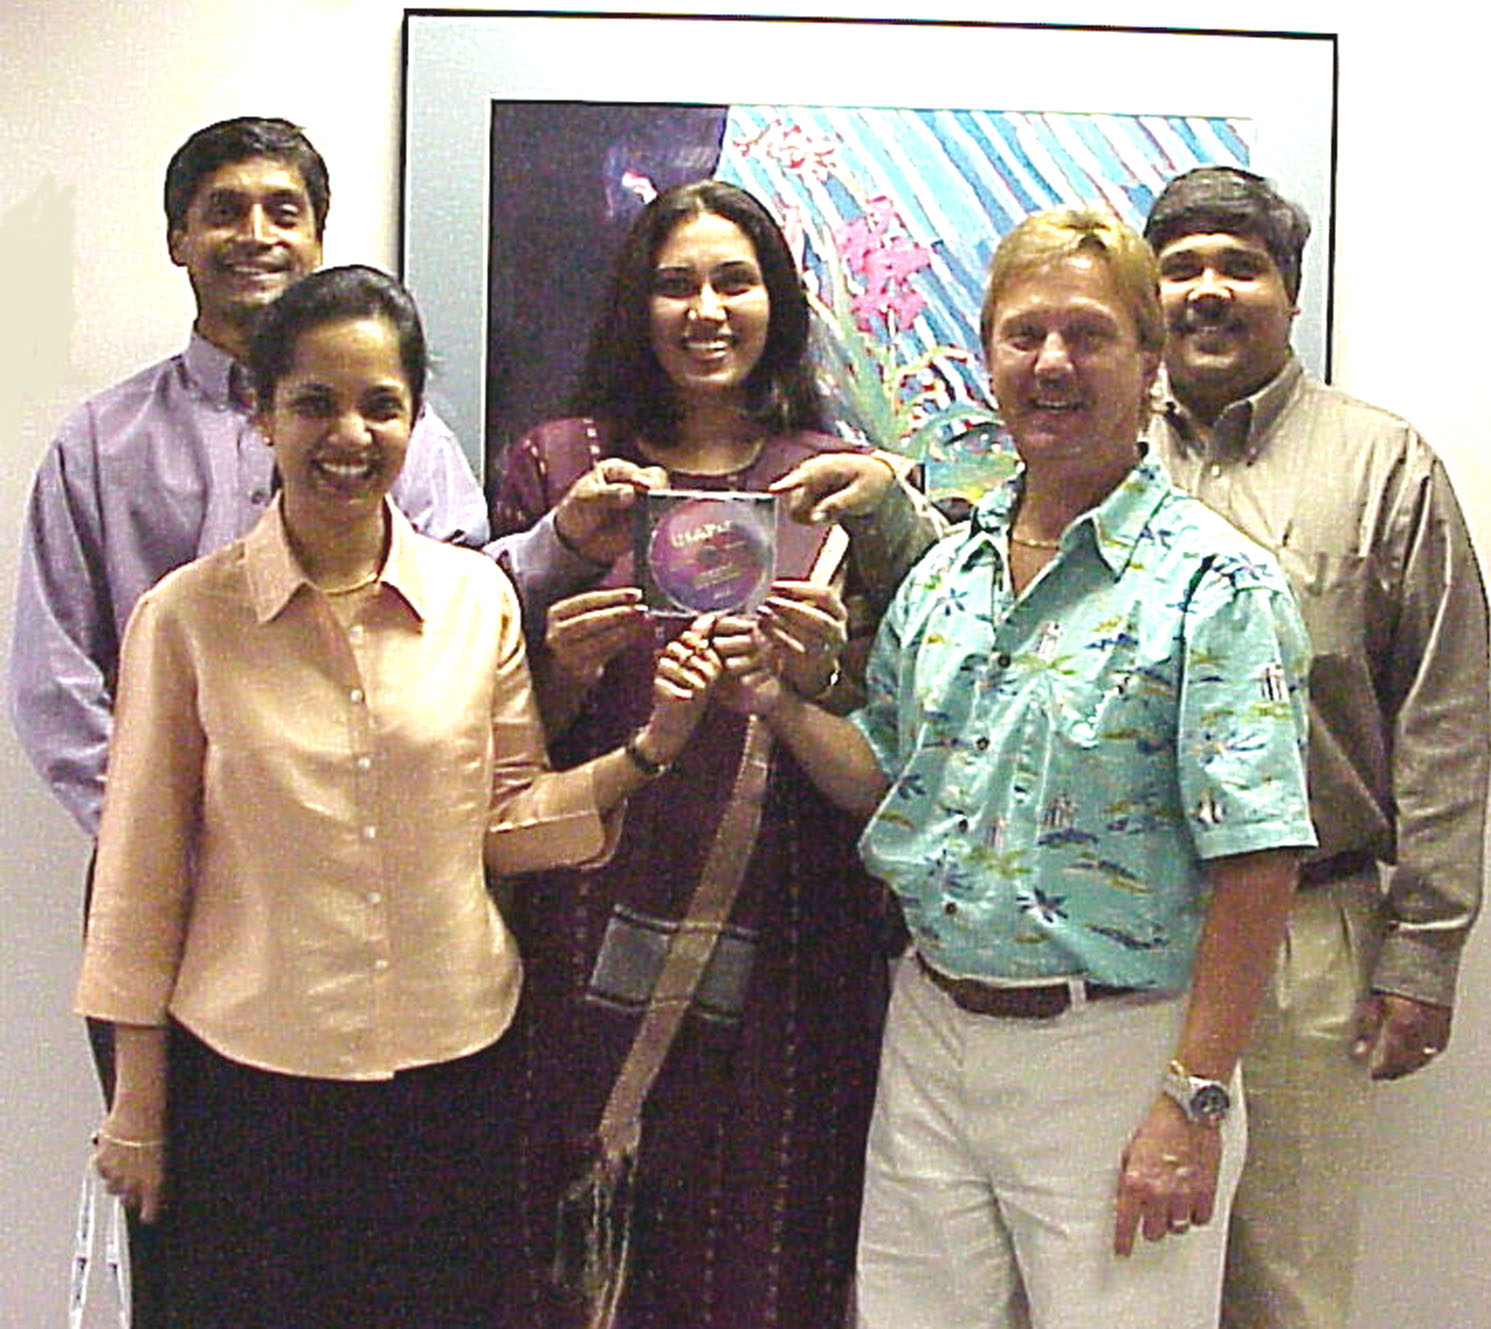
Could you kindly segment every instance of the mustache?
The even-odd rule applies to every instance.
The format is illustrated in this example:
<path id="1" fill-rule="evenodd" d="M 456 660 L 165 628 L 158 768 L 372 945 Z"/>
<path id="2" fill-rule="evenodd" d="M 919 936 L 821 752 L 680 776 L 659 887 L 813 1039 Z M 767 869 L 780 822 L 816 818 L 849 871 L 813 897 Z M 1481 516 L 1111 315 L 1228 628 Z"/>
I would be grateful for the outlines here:
<path id="1" fill-rule="evenodd" d="M 229 270 L 247 265 L 266 272 L 280 272 L 288 270 L 291 266 L 290 256 L 268 251 L 256 245 L 245 245 L 221 251 L 215 258 L 214 266 L 220 270 Z"/>
<path id="2" fill-rule="evenodd" d="M 1169 332 L 1178 333 L 1229 330 L 1240 330 L 1243 325 L 1228 309 L 1186 306 L 1171 317 L 1167 322 Z"/>

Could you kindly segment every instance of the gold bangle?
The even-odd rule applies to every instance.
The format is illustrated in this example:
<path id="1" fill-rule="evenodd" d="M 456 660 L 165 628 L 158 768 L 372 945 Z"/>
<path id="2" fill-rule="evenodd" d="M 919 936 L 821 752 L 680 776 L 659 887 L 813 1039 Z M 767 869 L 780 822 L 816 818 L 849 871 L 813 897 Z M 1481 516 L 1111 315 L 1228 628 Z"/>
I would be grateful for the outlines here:
<path id="1" fill-rule="evenodd" d="M 100 1143 L 106 1143 L 123 1149 L 146 1150 L 163 1148 L 166 1142 L 163 1138 L 151 1140 L 130 1140 L 116 1136 L 101 1128 L 94 1132 L 92 1143 L 96 1146 Z"/>

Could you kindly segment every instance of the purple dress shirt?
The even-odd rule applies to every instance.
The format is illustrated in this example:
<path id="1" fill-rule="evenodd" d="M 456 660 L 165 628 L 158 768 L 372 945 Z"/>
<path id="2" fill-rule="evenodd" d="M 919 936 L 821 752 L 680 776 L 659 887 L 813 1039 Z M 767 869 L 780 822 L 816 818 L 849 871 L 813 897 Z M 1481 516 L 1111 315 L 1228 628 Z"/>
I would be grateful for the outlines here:
<path id="1" fill-rule="evenodd" d="M 25 750 L 54 793 L 90 836 L 97 836 L 120 641 L 135 601 L 167 572 L 230 543 L 253 527 L 271 500 L 272 452 L 251 424 L 243 371 L 230 356 L 194 333 L 184 351 L 91 398 L 68 418 L 40 464 L 32 489 L 23 532 L 10 667 L 10 701 L 13 721 Z M 489 536 L 485 498 L 449 427 L 427 410 L 418 421 L 392 497 L 417 530 L 437 539 L 479 547 Z"/>

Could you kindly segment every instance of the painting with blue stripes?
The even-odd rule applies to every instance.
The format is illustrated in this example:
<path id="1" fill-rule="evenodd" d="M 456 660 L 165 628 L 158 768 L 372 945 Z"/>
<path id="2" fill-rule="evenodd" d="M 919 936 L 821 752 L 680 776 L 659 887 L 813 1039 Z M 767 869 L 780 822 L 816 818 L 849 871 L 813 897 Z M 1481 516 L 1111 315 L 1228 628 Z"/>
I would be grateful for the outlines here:
<path id="1" fill-rule="evenodd" d="M 1251 122 L 1240 118 L 981 110 L 731 105 L 726 118 L 716 175 L 750 189 L 777 215 L 797 253 L 818 318 L 818 354 L 841 421 L 883 446 L 926 458 L 974 421 L 991 418 L 977 324 L 987 266 L 1000 238 L 1028 213 L 1060 204 L 1102 203 L 1138 229 L 1165 181 L 1196 164 L 1249 165 Z"/>
<path id="2" fill-rule="evenodd" d="M 987 266 L 999 239 L 1029 212 L 1064 203 L 1101 202 L 1138 227 L 1167 179 L 1198 164 L 1249 165 L 1255 123 L 1245 118 L 1020 111 L 729 104 L 494 101 L 491 107 L 491 185 L 488 220 L 488 446 L 492 456 L 536 423 L 566 412 L 615 253 L 644 203 L 671 185 L 712 175 L 746 187 L 778 217 L 799 261 L 815 311 L 815 352 L 836 424 L 845 433 L 926 461 L 929 487 L 970 498 L 1002 473 L 984 458 L 1007 450 L 987 390 L 977 325 Z"/>

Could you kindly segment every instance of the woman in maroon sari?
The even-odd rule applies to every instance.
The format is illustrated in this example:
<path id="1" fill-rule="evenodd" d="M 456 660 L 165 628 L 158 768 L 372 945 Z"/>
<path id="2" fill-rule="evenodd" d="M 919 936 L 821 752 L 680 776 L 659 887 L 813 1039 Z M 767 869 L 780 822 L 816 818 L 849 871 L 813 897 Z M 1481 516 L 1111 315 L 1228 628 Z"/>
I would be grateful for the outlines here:
<path id="1" fill-rule="evenodd" d="M 633 1260 L 616 1323 L 626 1329 L 802 1329 L 844 1324 L 859 1207 L 864 1137 L 873 1094 L 884 985 L 885 935 L 878 888 L 863 872 L 855 848 L 858 827 L 820 799 L 788 754 L 775 751 L 755 840 L 735 850 L 749 859 L 727 927 L 646 1105 L 632 1227 Z M 617 264 L 609 301 L 592 338 L 577 418 L 544 424 L 510 450 L 497 503 L 497 532 L 526 530 L 576 486 L 608 481 L 686 489 L 764 490 L 805 461 L 845 446 L 826 434 L 806 352 L 809 315 L 799 275 L 779 228 L 756 200 L 734 186 L 708 181 L 667 190 L 638 217 Z M 517 1113 L 523 1140 L 516 1253 L 523 1270 L 510 1324 L 558 1329 L 579 1323 L 573 1306 L 549 1284 L 557 1205 L 565 1187 L 584 1172 L 607 1097 L 631 1046 L 668 940 L 685 914 L 730 796 L 743 744 L 744 720 L 714 702 L 682 759 L 631 799 L 619 847 L 606 866 L 523 881 L 512 908 L 527 975 L 516 1031 L 525 1070 Z M 623 741 L 645 716 L 654 657 L 672 627 L 641 609 L 630 553 L 617 541 L 592 590 L 555 604 L 536 666 L 546 678 L 555 760 L 563 766 Z M 852 690 L 835 666 L 856 594 L 806 583 L 831 526 L 781 522 L 776 581 L 760 620 L 780 640 L 787 679 L 808 696 Z M 562 507 L 550 518 L 561 544 L 581 545 Z"/>

